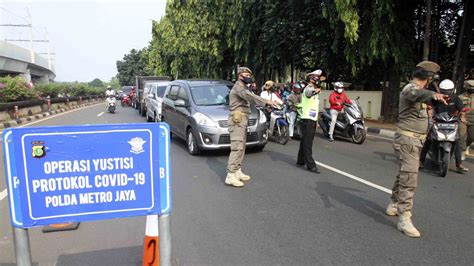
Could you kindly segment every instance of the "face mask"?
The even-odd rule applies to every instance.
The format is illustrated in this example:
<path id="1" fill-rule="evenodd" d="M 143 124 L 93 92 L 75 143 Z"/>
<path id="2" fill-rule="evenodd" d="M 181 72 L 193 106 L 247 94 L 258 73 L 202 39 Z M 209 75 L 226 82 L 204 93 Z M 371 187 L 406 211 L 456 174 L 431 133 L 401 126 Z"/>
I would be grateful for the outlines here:
<path id="1" fill-rule="evenodd" d="M 253 81 L 251 77 L 243 77 L 243 80 L 242 80 L 245 84 L 249 84 L 253 83 Z"/>
<path id="2" fill-rule="evenodd" d="M 337 89 L 337 93 L 339 93 L 339 94 L 343 92 L 343 89 Z"/>

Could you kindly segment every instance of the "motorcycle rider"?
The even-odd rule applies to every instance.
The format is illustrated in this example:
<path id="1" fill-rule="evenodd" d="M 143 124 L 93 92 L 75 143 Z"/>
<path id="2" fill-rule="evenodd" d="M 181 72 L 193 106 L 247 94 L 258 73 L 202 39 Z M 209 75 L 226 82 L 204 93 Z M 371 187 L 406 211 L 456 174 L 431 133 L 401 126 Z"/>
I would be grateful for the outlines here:
<path id="1" fill-rule="evenodd" d="M 344 110 L 344 104 L 351 104 L 352 102 L 348 97 L 344 91 L 344 83 L 339 81 L 334 83 L 334 90 L 329 96 L 329 97 L 331 120 L 329 131 L 329 141 L 332 142 L 334 141 L 333 135 L 335 126 L 337 121 L 338 114 Z"/>
<path id="2" fill-rule="evenodd" d="M 310 79 L 310 84 L 307 85 L 303 92 L 301 103 L 302 112 L 301 121 L 301 128 L 302 136 L 297 157 L 297 165 L 302 166 L 306 165 L 307 169 L 311 172 L 319 174 L 320 172 L 313 158 L 312 151 L 313 142 L 317 124 L 319 105 L 319 94 L 321 90 L 319 78 L 323 71 L 319 69 L 307 74 Z"/>
<path id="3" fill-rule="evenodd" d="M 461 147 L 464 153 L 464 154 L 468 154 L 469 148 L 473 141 L 474 137 L 474 80 L 466 80 L 465 83 L 466 92 L 460 96 L 460 98 L 464 105 L 464 111 L 461 115 L 460 141 Z"/>
<path id="4" fill-rule="evenodd" d="M 109 104 L 110 98 L 114 98 L 116 95 L 116 93 L 110 85 L 109 86 L 108 84 L 107 89 L 105 93 L 106 97 L 106 108 L 108 108 Z"/>
<path id="5" fill-rule="evenodd" d="M 262 89 L 260 96 L 261 97 L 266 100 L 273 101 L 277 102 L 280 106 L 284 103 L 283 102 L 273 91 L 275 85 L 273 81 L 269 80 L 267 81 L 266 81 Z M 264 112 L 267 118 L 268 123 L 269 122 L 271 117 L 272 107 L 268 106 L 269 107 L 264 109 Z"/>
<path id="6" fill-rule="evenodd" d="M 399 172 L 394 183 L 390 202 L 386 209 L 385 213 L 390 216 L 399 216 L 399 220 L 397 225 L 397 229 L 406 235 L 412 237 L 421 237 L 420 233 L 414 226 L 411 220 L 414 194 L 417 186 L 419 165 L 419 160 L 421 149 L 426 138 L 426 134 L 428 129 L 428 120 L 427 105 L 434 100 L 446 103 L 445 99 L 449 96 L 426 90 L 435 73 L 439 72 L 440 68 L 438 64 L 430 61 L 424 61 L 418 64 L 413 76 L 413 80 L 405 86 L 400 94 L 399 103 L 399 121 L 394 138 L 393 146 L 396 156 L 399 161 Z"/>
<path id="7" fill-rule="evenodd" d="M 263 87 L 263 90 L 259 96 L 267 100 L 278 102 L 280 105 L 283 104 L 283 101 L 278 97 L 276 93 L 273 92 L 274 88 L 274 82 L 270 80 L 266 81 Z"/>
<path id="8" fill-rule="evenodd" d="M 464 106 L 461 99 L 456 95 L 454 93 L 455 84 L 449 79 L 446 79 L 440 82 L 438 88 L 440 93 L 449 96 L 446 101 L 447 101 L 448 105 L 439 102 L 433 101 L 432 105 L 433 105 L 435 115 L 436 114 L 446 112 L 451 115 L 456 116 L 460 119 L 460 116 L 463 111 Z M 469 171 L 468 169 L 462 166 L 461 154 L 461 150 L 460 139 L 458 138 L 455 143 L 454 154 L 457 172 L 461 173 Z M 420 157 L 420 164 L 423 164 L 430 147 L 432 141 L 429 137 L 424 144 Z"/>
<path id="9" fill-rule="evenodd" d="M 294 129 L 297 116 L 297 111 L 298 107 L 301 102 L 301 96 L 302 84 L 298 83 L 294 83 L 292 93 L 288 96 L 288 100 L 289 124 L 289 137 L 293 137 L 294 133 Z"/>

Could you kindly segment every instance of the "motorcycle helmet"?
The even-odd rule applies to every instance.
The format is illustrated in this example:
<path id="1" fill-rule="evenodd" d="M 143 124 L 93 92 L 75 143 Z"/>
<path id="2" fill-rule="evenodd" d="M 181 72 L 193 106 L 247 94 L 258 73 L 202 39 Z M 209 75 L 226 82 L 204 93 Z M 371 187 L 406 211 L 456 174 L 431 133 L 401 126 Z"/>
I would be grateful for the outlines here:
<path id="1" fill-rule="evenodd" d="M 446 79 L 440 82 L 439 87 L 441 93 L 446 95 L 450 95 L 450 96 L 454 94 L 454 90 L 455 86 L 453 82 L 454 81 L 448 80 L 450 79 Z"/>
<path id="2" fill-rule="evenodd" d="M 274 82 L 270 80 L 269 80 L 265 82 L 264 87 L 265 90 L 272 90 L 274 86 Z"/>
<path id="3" fill-rule="evenodd" d="M 337 82 L 335 82 L 334 85 L 334 91 L 335 91 L 340 94 L 344 91 L 344 83 L 339 81 Z"/>
<path id="4" fill-rule="evenodd" d="M 293 84 L 293 91 L 297 93 L 301 93 L 302 90 L 304 86 L 300 82 L 296 82 L 298 83 Z"/>

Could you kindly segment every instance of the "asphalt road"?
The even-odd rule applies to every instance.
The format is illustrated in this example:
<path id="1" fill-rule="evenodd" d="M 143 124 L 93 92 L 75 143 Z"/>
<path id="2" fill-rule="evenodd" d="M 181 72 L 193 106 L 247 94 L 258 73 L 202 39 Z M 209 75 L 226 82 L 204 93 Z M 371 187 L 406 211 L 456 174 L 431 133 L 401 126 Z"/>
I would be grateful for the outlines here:
<path id="1" fill-rule="evenodd" d="M 410 265 L 472 265 L 474 260 L 473 207 L 472 173 L 463 175 L 450 171 L 446 179 L 424 170 L 420 175 L 419 188 L 415 197 L 414 222 L 423 234 L 421 239 L 411 239 L 396 230 L 397 218 L 388 217 L 383 214 L 396 173 L 397 167 L 390 140 L 370 136 L 362 146 L 339 139 L 331 143 L 317 135 L 315 142 L 315 159 L 321 163 L 322 174 L 316 175 L 295 166 L 295 158 L 299 142 L 291 141 L 285 146 L 269 142 L 263 152 L 246 154 L 243 170 L 254 178 L 243 188 L 232 188 L 223 184 L 228 151 L 209 153 L 196 157 L 187 154 L 184 141 L 173 139 L 171 152 L 172 162 L 173 209 L 172 216 L 172 257 L 175 265 Z M 145 226 L 145 217 L 132 218 L 82 223 L 77 231 L 42 233 L 40 228 L 29 229 L 33 261 L 40 265 L 141 265 L 142 248 Z M 118 113 L 98 115 L 103 111 L 103 105 L 97 105 L 51 118 L 33 125 L 42 126 L 111 123 L 132 123 L 145 121 L 133 109 L 119 107 Z M 1 197 L 5 187 L 5 179 L 0 177 L 0 265 L 11 265 L 15 262 L 7 199 Z M 472 157 L 464 165 L 474 171 Z M 0 172 L 5 173 L 2 164 Z"/>

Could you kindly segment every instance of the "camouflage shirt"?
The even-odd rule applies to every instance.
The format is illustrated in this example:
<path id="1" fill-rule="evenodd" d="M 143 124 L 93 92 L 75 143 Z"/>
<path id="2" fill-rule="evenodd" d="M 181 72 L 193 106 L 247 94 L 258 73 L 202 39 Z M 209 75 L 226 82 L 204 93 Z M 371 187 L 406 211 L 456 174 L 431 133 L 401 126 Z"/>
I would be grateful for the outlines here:
<path id="1" fill-rule="evenodd" d="M 251 113 L 250 104 L 251 102 L 262 107 L 266 105 L 266 100 L 260 97 L 249 91 L 242 81 L 237 81 L 231 90 L 229 96 L 229 103 L 230 111 L 240 110 L 241 112 L 249 114 Z"/>
<path id="2" fill-rule="evenodd" d="M 399 115 L 398 119 L 399 121 L 398 126 L 400 129 L 417 133 L 426 134 L 428 130 L 428 119 L 427 104 L 431 103 L 433 99 L 434 92 L 428 90 L 422 89 L 417 89 L 413 83 L 408 83 L 404 88 L 400 94 L 399 103 Z"/>
<path id="3" fill-rule="evenodd" d="M 469 125 L 474 125 L 474 94 L 470 94 L 466 92 L 466 93 L 463 94 L 459 96 L 463 103 L 465 108 L 469 108 L 469 109 L 466 113 L 466 118 L 468 126 Z"/>

